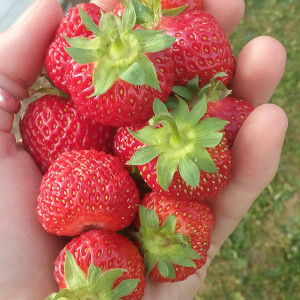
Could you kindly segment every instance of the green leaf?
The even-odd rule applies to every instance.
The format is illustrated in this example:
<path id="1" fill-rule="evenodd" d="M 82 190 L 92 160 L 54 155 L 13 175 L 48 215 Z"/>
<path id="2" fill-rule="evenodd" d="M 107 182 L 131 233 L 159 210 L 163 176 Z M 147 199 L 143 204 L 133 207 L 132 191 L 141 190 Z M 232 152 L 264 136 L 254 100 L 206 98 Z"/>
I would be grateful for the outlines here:
<path id="1" fill-rule="evenodd" d="M 169 114 L 169 112 L 166 106 L 162 101 L 157 98 L 156 98 L 153 103 L 153 108 L 154 114 L 158 114 L 162 113 Z"/>
<path id="2" fill-rule="evenodd" d="M 184 257 L 179 256 L 177 257 L 172 257 L 172 262 L 177 265 L 185 267 L 192 267 L 196 268 L 196 264 L 191 259 Z"/>
<path id="3" fill-rule="evenodd" d="M 121 283 L 114 288 L 111 293 L 113 298 L 111 299 L 120 299 L 120 298 L 128 295 L 133 292 L 136 288 L 139 282 L 139 279 L 126 279 L 122 281 L 121 282 Z"/>
<path id="4" fill-rule="evenodd" d="M 189 159 L 184 159 L 179 162 L 179 171 L 182 178 L 187 184 L 193 187 L 195 187 L 199 185 L 200 177 L 200 172 L 198 167 L 196 164 L 196 163 Z"/>
<path id="5" fill-rule="evenodd" d="M 116 279 L 122 276 L 122 274 L 127 270 L 119 269 L 109 269 L 102 273 L 97 283 L 94 287 L 94 290 L 97 291 L 107 291 L 112 290 L 113 285 Z"/>
<path id="6" fill-rule="evenodd" d="M 179 96 L 184 99 L 188 101 L 191 101 L 193 98 L 193 93 L 189 88 L 182 86 L 173 86 L 172 91 Z"/>
<path id="7" fill-rule="evenodd" d="M 65 260 L 64 271 L 65 281 L 67 288 L 71 290 L 77 288 L 81 286 L 86 286 L 87 282 L 87 279 L 85 274 L 77 264 L 77 263 L 73 255 L 66 249 L 65 250 L 66 254 L 65 255 Z"/>
<path id="8" fill-rule="evenodd" d="M 197 130 L 201 130 L 202 132 L 211 131 L 219 131 L 223 129 L 228 123 L 229 122 L 216 118 L 208 118 L 201 120 L 202 121 L 197 124 Z"/>
<path id="9" fill-rule="evenodd" d="M 161 231 L 165 231 L 169 233 L 175 233 L 176 225 L 177 221 L 175 215 L 171 214 L 170 214 L 165 220 L 162 226 L 161 227 Z"/>
<path id="10" fill-rule="evenodd" d="M 140 148 L 136 153 L 135 151 L 134 155 L 131 158 L 126 164 L 129 165 L 143 165 L 149 162 L 160 154 L 160 152 L 158 151 L 156 146 L 148 146 Z"/>
<path id="11" fill-rule="evenodd" d="M 101 31 L 100 29 L 94 22 L 90 17 L 90 16 L 86 14 L 84 10 L 82 8 L 78 7 L 80 16 L 82 20 L 82 21 L 86 28 L 92 32 L 97 36 L 101 35 Z"/>
<path id="12" fill-rule="evenodd" d="M 154 20 L 154 18 L 152 14 L 151 9 L 147 7 L 138 1 L 134 0 L 131 1 L 135 9 L 136 15 L 136 20 L 137 24 L 139 24 L 152 23 Z"/>
<path id="13" fill-rule="evenodd" d="M 145 84 L 146 84 L 151 87 L 152 87 L 160 92 L 161 92 L 161 90 L 159 84 L 156 70 L 151 60 L 147 57 L 143 55 L 142 55 L 138 61 L 139 63 L 142 67 L 144 71 L 145 77 Z"/>
<path id="14" fill-rule="evenodd" d="M 119 74 L 119 78 L 133 85 L 141 85 L 145 84 L 145 75 L 143 67 L 137 62 L 134 62 L 130 67 L 126 67 L 124 70 L 120 70 Z"/>
<path id="15" fill-rule="evenodd" d="M 162 15 L 167 16 L 173 17 L 176 16 L 185 11 L 188 6 L 188 4 L 182 6 L 169 9 L 162 9 Z"/>
<path id="16" fill-rule="evenodd" d="M 223 136 L 223 134 L 222 132 L 212 131 L 208 131 L 203 134 L 203 132 L 198 135 L 197 136 L 197 144 L 202 147 L 206 148 L 213 147 L 217 146 L 220 142 Z"/>
<path id="17" fill-rule="evenodd" d="M 141 142 L 147 145 L 150 145 L 155 144 L 158 137 L 158 133 L 159 129 L 154 128 L 150 126 L 146 126 L 141 129 L 137 131 L 131 131 L 128 127 L 127 129 L 132 136 Z"/>
<path id="18" fill-rule="evenodd" d="M 101 268 L 100 268 L 96 266 L 92 263 L 91 263 L 88 269 L 88 276 L 87 280 L 89 285 L 92 286 L 96 284 L 99 279 L 100 276 L 102 272 Z"/>
<path id="19" fill-rule="evenodd" d="M 192 109 L 189 114 L 188 122 L 191 127 L 195 126 L 204 115 L 206 113 L 207 109 L 207 103 L 205 95 L 201 100 L 200 99 Z"/>
<path id="20" fill-rule="evenodd" d="M 196 252 L 196 251 L 189 247 L 185 247 L 183 248 L 185 253 L 186 257 L 193 259 L 194 260 L 203 258 Z"/>
<path id="21" fill-rule="evenodd" d="M 136 23 L 136 16 L 135 9 L 132 3 L 132 1 L 128 1 L 123 14 L 122 17 L 122 29 L 125 30 L 129 30 L 133 29 L 133 28 Z"/>
<path id="22" fill-rule="evenodd" d="M 68 47 L 64 49 L 77 63 L 81 64 L 85 64 L 97 61 L 98 59 L 99 61 L 99 55 L 97 51 L 92 49 L 85 49 Z"/>
<path id="23" fill-rule="evenodd" d="M 151 271 L 152 271 L 156 264 L 157 264 L 158 260 L 156 256 L 152 255 L 151 251 L 147 252 L 144 255 L 143 262 L 144 260 L 145 269 L 148 275 Z"/>
<path id="24" fill-rule="evenodd" d="M 144 44 L 142 48 L 142 50 L 144 53 L 155 52 L 161 51 L 167 48 L 168 48 L 175 42 L 176 38 L 173 37 L 165 34 L 157 34 L 147 40 Z"/>
<path id="25" fill-rule="evenodd" d="M 88 49 L 93 50 L 97 50 L 99 47 L 100 42 L 100 38 L 98 37 L 92 39 L 83 37 L 73 37 L 71 38 L 64 36 L 64 38 L 72 48 Z"/>
<path id="26" fill-rule="evenodd" d="M 168 278 L 173 279 L 175 278 L 175 270 L 171 262 L 167 259 L 162 258 L 158 260 L 158 269 L 160 273 L 164 278 Z"/>
<path id="27" fill-rule="evenodd" d="M 217 167 L 216 166 L 210 155 L 204 148 L 200 149 L 199 150 L 195 156 L 195 162 L 199 169 L 205 172 L 210 173 L 218 173 Z"/>
<path id="28" fill-rule="evenodd" d="M 101 63 L 97 64 L 96 65 L 94 69 L 93 79 L 94 89 L 95 89 L 93 95 L 90 96 L 100 95 L 104 94 L 114 83 L 117 80 L 118 76 L 118 71 L 115 67 L 108 64 L 99 64 Z"/>
<path id="29" fill-rule="evenodd" d="M 179 98 L 178 99 L 178 104 L 176 108 L 169 113 L 173 116 L 174 119 L 181 121 L 180 120 L 185 123 L 188 119 L 189 115 L 189 108 L 186 102 Z"/>
<path id="30" fill-rule="evenodd" d="M 152 38 L 158 34 L 163 34 L 164 30 L 148 30 L 140 28 L 137 28 L 133 30 L 132 33 L 138 40 L 142 47 L 148 40 Z"/>
<path id="31" fill-rule="evenodd" d="M 162 188 L 162 189 L 167 190 L 171 183 L 173 179 L 174 174 L 177 169 L 178 163 L 174 161 L 170 161 L 170 160 L 167 155 L 163 153 L 158 157 L 157 168 L 157 172 L 158 182 Z"/>
<path id="32" fill-rule="evenodd" d="M 141 225 L 144 229 L 149 228 L 150 228 L 155 231 L 159 229 L 159 219 L 157 215 L 152 209 L 144 207 L 145 206 L 140 205 L 139 208 L 139 216 L 141 224 Z"/>

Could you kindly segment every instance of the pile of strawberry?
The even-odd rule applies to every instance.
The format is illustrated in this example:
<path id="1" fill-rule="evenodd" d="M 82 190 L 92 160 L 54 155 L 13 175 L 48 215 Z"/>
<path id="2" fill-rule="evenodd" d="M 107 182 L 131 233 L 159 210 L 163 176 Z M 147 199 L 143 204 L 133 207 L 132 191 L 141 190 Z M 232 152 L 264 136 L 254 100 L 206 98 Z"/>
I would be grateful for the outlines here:
<path id="1" fill-rule="evenodd" d="M 157 282 L 174 282 L 184 280 L 204 265 L 210 245 L 210 234 L 213 224 L 213 213 L 206 200 L 216 196 L 230 181 L 231 148 L 239 129 L 253 108 L 248 102 L 230 97 L 226 87 L 234 73 L 235 61 L 230 45 L 223 30 L 213 16 L 201 10 L 201 2 L 193 0 L 183 1 L 155 0 L 143 1 L 131 0 L 124 4 L 119 3 L 113 13 L 106 13 L 94 4 L 80 4 L 70 9 L 64 17 L 46 54 L 45 65 L 47 76 L 57 89 L 57 93 L 44 95 L 29 105 L 20 122 L 20 130 L 24 145 L 44 173 L 37 202 L 38 219 L 47 232 L 72 238 L 62 250 L 55 263 L 55 275 L 60 291 L 46 299 L 142 299 L 146 284 L 146 276 Z"/>

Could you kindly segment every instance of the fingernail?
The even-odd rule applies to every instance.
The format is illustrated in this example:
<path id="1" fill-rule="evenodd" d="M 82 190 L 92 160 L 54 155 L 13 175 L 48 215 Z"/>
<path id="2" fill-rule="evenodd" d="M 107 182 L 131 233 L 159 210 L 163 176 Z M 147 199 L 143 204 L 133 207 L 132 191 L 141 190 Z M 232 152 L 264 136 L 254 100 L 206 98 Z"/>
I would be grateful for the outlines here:
<path id="1" fill-rule="evenodd" d="M 40 2 L 40 0 L 35 0 L 22 14 L 14 23 L 10 28 L 12 28 L 18 25 L 24 21 L 32 12 L 38 5 Z"/>

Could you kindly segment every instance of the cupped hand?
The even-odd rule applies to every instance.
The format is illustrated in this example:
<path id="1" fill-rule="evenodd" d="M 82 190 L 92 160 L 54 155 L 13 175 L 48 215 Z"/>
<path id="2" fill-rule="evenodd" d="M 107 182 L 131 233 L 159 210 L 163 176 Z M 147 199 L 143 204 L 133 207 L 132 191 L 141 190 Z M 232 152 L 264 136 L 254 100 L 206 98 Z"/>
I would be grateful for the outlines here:
<path id="1" fill-rule="evenodd" d="M 267 104 L 284 72 L 286 57 L 285 48 L 272 37 L 262 36 L 254 39 L 245 46 L 237 58 L 235 75 L 230 84 L 235 96 L 249 101 L 256 107 L 242 127 L 235 141 L 232 151 L 233 158 L 232 178 L 230 183 L 217 198 L 209 200 L 215 212 L 215 220 L 207 262 L 195 275 L 182 282 L 169 284 L 148 283 L 144 299 L 192 299 L 203 283 L 209 265 L 223 243 L 236 227 L 253 202 L 273 178 L 277 170 L 288 119 L 283 110 L 274 104 Z M 64 240 L 44 232 L 37 220 L 35 211 L 36 199 L 41 179 L 41 174 L 30 156 L 15 139 L 11 133 L 14 115 L 0 108 L 0 220 L 1 224 L 0 237 L 1 248 L 0 253 L 0 299 L 41 299 L 57 289 L 53 276 L 53 262 L 63 246 Z M 62 17 L 61 8 L 56 0 L 39 0 L 9 30 L 0 34 L 0 86 L 14 96 L 22 99 L 27 96 L 27 88 L 34 83 L 41 71 L 45 51 Z M 204 9 L 216 17 L 229 36 L 243 17 L 244 10 L 244 0 L 202 0 Z M 115 0 L 92 1 L 106 10 L 113 7 Z"/>

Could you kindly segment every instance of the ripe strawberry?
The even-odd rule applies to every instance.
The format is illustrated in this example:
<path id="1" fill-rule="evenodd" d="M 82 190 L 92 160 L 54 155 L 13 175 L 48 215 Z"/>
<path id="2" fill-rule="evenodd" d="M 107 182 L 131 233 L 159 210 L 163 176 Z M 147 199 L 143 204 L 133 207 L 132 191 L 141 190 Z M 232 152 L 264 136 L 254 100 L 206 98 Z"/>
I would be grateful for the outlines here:
<path id="1" fill-rule="evenodd" d="M 48 77 L 55 86 L 60 89 L 65 93 L 69 93 L 69 89 L 66 80 L 67 75 L 66 73 L 66 69 L 69 63 L 72 58 L 64 49 L 69 46 L 64 37 L 73 37 L 79 35 L 85 37 L 89 37 L 92 35 L 91 31 L 87 30 L 83 23 L 79 14 L 79 7 L 85 11 L 96 24 L 98 24 L 101 16 L 101 12 L 100 7 L 94 4 L 90 3 L 82 3 L 70 8 L 62 20 L 60 25 L 52 42 L 48 48 L 46 52 L 45 63 L 44 63 L 46 72 Z"/>
<path id="2" fill-rule="evenodd" d="M 139 201 L 139 194 L 134 182 L 119 159 L 109 154 L 92 150 L 74 150 L 62 154 L 51 164 L 41 183 L 38 199 L 37 211 L 39 219 L 44 229 L 49 232 L 57 235 L 74 236 L 91 227 L 99 228 L 104 228 L 116 231 L 128 227 L 137 212 L 137 205 Z"/>
<path id="3" fill-rule="evenodd" d="M 202 5 L 201 0 L 161 0 L 161 8 L 165 10 L 172 9 L 180 7 L 187 5 L 187 7 L 184 11 L 184 12 L 193 11 L 197 11 L 195 10 L 201 11 L 202 9 Z"/>
<path id="4" fill-rule="evenodd" d="M 198 78 L 196 77 L 187 83 L 186 87 L 180 86 L 173 86 L 173 92 L 187 101 L 191 108 L 201 97 L 205 93 L 208 102 L 207 111 L 207 116 L 221 119 L 228 122 L 224 129 L 228 142 L 228 146 L 231 148 L 238 132 L 240 128 L 248 116 L 253 111 L 254 107 L 247 101 L 239 99 L 229 96 L 231 93 L 222 82 L 216 80 L 216 78 L 225 77 L 226 73 L 217 73 L 211 80 L 211 82 L 202 88 L 199 87 L 198 82 Z M 173 97 L 168 98 L 172 101 Z M 167 105 L 170 106 L 170 101 Z"/>
<path id="5" fill-rule="evenodd" d="M 199 80 L 199 85 L 202 86 L 210 82 L 211 78 L 219 72 L 226 72 L 228 76 L 219 79 L 226 85 L 230 82 L 235 68 L 235 59 L 229 42 L 223 29 L 216 19 L 208 13 L 200 10 L 185 11 L 178 14 L 171 12 L 165 16 L 160 0 L 150 0 L 143 6 L 144 1 L 139 0 L 141 3 L 135 5 L 138 23 L 156 30 L 163 30 L 167 34 L 174 37 L 176 40 L 170 47 L 172 59 L 175 63 L 175 75 L 174 84 L 185 86 L 187 82 L 197 75 Z M 121 14 L 121 10 L 116 13 Z"/>
<path id="6" fill-rule="evenodd" d="M 56 260 L 54 274 L 56 280 L 61 290 L 58 294 L 52 295 L 53 299 L 55 295 L 59 299 L 109 299 L 113 300 L 122 299 L 126 299 L 137 300 L 142 299 L 144 292 L 146 283 L 142 258 L 138 250 L 130 240 L 123 236 L 112 231 L 101 229 L 95 229 L 84 233 L 69 242 L 60 253 Z"/>
<path id="7" fill-rule="evenodd" d="M 232 78 L 235 67 L 235 59 L 231 47 L 224 31 L 221 26 L 213 16 L 206 12 L 202 11 L 192 11 L 173 17 L 162 17 L 159 25 L 156 29 L 165 30 L 165 33 L 176 38 L 176 40 L 170 48 L 172 53 L 172 58 L 175 63 L 175 75 L 174 84 L 179 85 L 186 85 L 186 83 L 197 75 L 199 80 L 199 85 L 203 86 L 208 83 L 214 75 L 220 72 L 225 72 L 228 76 L 220 79 L 226 86 Z"/>
<path id="8" fill-rule="evenodd" d="M 45 95 L 30 103 L 20 121 L 20 131 L 23 142 L 26 149 L 33 157 L 44 174 L 53 160 L 57 159 L 58 155 L 66 151 L 85 149 L 94 149 L 108 153 L 111 151 L 114 128 L 97 123 L 83 116 L 78 112 L 74 102 L 70 99 L 64 99 L 58 96 L 52 95 Z"/>
<path id="9" fill-rule="evenodd" d="M 159 97 L 162 101 L 166 101 L 172 88 L 174 77 L 174 65 L 167 48 L 174 42 L 174 38 L 164 34 L 160 31 L 148 31 L 135 25 L 136 17 L 132 2 L 128 2 L 122 18 L 109 14 L 102 13 L 99 27 L 94 23 L 84 11 L 79 8 L 80 17 L 86 28 L 93 33 L 87 37 L 79 35 L 73 38 L 65 38 L 71 47 L 65 49 L 73 59 L 69 62 L 67 70 L 67 83 L 70 93 L 80 112 L 90 118 L 105 125 L 118 126 L 125 126 L 146 121 L 152 115 L 152 105 L 155 98 Z"/>
<path id="10" fill-rule="evenodd" d="M 159 282 L 173 282 L 183 280 L 194 273 L 205 264 L 207 256 L 207 252 L 210 246 L 210 235 L 213 224 L 213 213 L 211 209 L 205 202 L 191 201 L 182 201 L 171 198 L 162 196 L 156 193 L 148 193 L 141 202 L 139 213 L 134 223 L 139 230 L 137 237 L 138 244 L 140 251 L 143 256 L 145 266 L 150 278 Z"/>
<path id="11" fill-rule="evenodd" d="M 181 200 L 203 200 L 216 196 L 227 184 L 230 177 L 231 153 L 226 140 L 221 131 L 227 122 L 214 118 L 208 118 L 206 111 L 205 97 L 197 103 L 191 111 L 183 100 L 179 99 L 179 104 L 176 109 L 168 111 L 165 105 L 157 99 L 154 103 L 155 116 L 149 121 L 149 125 L 135 132 L 130 131 L 134 139 L 129 136 L 125 138 L 125 129 L 119 129 L 114 138 L 114 153 L 129 165 L 136 165 L 145 181 L 154 192 Z M 128 162 L 128 158 L 134 154 Z"/>

